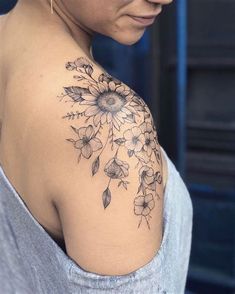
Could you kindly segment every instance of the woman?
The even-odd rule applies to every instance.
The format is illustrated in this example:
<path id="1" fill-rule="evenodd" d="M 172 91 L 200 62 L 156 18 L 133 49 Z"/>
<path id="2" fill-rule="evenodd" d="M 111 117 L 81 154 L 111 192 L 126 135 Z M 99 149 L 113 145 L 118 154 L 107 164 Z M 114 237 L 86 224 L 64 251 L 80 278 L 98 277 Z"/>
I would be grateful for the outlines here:
<path id="1" fill-rule="evenodd" d="M 106 35 L 123 44 L 132 45 L 140 39 L 146 28 L 152 24 L 164 5 L 169 4 L 173 0 L 53 0 L 19 0 L 15 8 L 1 19 L 0 39 L 1 43 L 0 68 L 1 72 L 0 87 L 1 91 L 0 100 L 1 137 L 0 146 L 0 215 L 1 219 L 0 240 L 1 259 L 4 264 L 0 271 L 3 293 L 116 293 L 184 293 L 191 243 L 192 215 L 192 203 L 185 185 L 175 167 L 159 144 L 156 130 L 150 110 L 142 98 L 125 84 L 109 74 L 94 59 L 92 53 L 92 37 L 96 32 Z"/>

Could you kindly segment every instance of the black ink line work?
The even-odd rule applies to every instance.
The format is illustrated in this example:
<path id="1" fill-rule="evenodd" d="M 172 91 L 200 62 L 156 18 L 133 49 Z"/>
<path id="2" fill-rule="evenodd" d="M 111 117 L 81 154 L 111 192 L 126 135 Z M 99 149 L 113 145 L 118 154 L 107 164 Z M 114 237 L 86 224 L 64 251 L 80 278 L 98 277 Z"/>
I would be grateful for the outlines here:
<path id="1" fill-rule="evenodd" d="M 112 197 L 110 186 L 111 181 L 117 181 L 118 187 L 122 186 L 127 190 L 129 183 L 128 178 L 130 166 L 127 162 L 121 159 L 118 155 L 119 148 L 125 148 L 128 156 L 136 159 L 137 163 L 135 168 L 139 168 L 139 185 L 137 193 L 142 193 L 134 198 L 134 214 L 140 217 L 138 229 L 144 217 L 150 230 L 150 226 L 149 221 L 151 217 L 150 213 L 155 206 L 155 199 L 159 200 L 160 198 L 156 191 L 157 185 L 162 183 L 162 177 L 160 171 L 154 171 L 152 165 L 155 161 L 150 158 L 154 157 L 160 167 L 161 161 L 161 157 L 157 134 L 154 122 L 147 105 L 139 95 L 120 81 L 105 72 L 99 75 L 97 80 L 93 78 L 94 69 L 92 63 L 84 57 L 80 57 L 73 62 L 67 62 L 66 66 L 66 70 L 78 72 L 72 77 L 77 81 L 82 81 L 83 87 L 79 86 L 74 86 L 64 87 L 64 92 L 59 97 L 61 101 L 65 97 L 69 97 L 69 101 L 65 101 L 72 103 L 72 108 L 78 104 L 86 106 L 85 110 L 81 112 L 77 110 L 68 112 L 61 118 L 73 121 L 84 117 L 86 125 L 78 128 L 71 124 L 71 130 L 74 136 L 65 140 L 72 143 L 78 154 L 78 164 L 82 158 L 89 159 L 95 153 L 95 158 L 91 166 L 91 175 L 95 176 L 98 172 L 100 168 L 100 158 L 108 142 L 112 151 L 116 148 L 115 153 L 104 166 L 103 171 L 107 178 L 107 185 L 102 194 L 102 202 L 105 210 L 110 204 Z M 109 125 L 108 134 L 104 143 L 99 138 L 104 125 Z M 130 124 L 129 128 L 122 132 L 120 128 L 124 124 Z"/>

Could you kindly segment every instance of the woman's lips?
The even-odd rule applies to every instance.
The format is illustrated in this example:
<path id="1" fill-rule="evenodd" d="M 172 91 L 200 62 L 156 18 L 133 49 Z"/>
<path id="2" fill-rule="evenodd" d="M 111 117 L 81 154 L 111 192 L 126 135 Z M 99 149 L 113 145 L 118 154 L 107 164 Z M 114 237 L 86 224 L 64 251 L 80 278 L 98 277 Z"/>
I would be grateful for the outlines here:
<path id="1" fill-rule="evenodd" d="M 145 17 L 135 16 L 129 15 L 132 19 L 139 23 L 144 25 L 144 26 L 153 24 L 155 20 L 157 15 L 161 13 L 162 9 L 160 6 L 160 9 L 157 14 L 156 14 L 151 17 Z"/>
<path id="2" fill-rule="evenodd" d="M 130 16 L 130 17 L 141 24 L 146 25 L 144 26 L 149 25 L 150 25 L 154 23 L 156 17 L 149 18 L 139 17 L 134 16 Z"/>

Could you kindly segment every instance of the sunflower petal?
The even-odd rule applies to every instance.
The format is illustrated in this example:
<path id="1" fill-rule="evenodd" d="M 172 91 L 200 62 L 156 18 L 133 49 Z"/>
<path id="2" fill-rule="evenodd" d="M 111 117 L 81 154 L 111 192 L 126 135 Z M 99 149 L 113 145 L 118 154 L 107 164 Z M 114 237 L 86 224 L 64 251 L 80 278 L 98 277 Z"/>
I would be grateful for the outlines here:
<path id="1" fill-rule="evenodd" d="M 93 85 L 91 86 L 92 85 L 88 86 L 88 88 L 90 92 L 90 93 L 96 97 L 100 94 L 97 88 L 96 89 Z"/>
<path id="2" fill-rule="evenodd" d="M 101 117 L 101 124 L 103 125 L 107 120 L 106 121 L 107 116 L 108 115 L 104 112 Z"/>
<path id="3" fill-rule="evenodd" d="M 96 127 L 100 122 L 100 119 L 103 113 L 102 111 L 99 111 L 95 116 L 93 120 Z"/>
<path id="4" fill-rule="evenodd" d="M 130 105 L 125 105 L 125 109 L 126 108 L 134 114 L 138 113 L 137 112 L 134 107 L 133 107 Z"/>
<path id="5" fill-rule="evenodd" d="M 117 119 L 123 124 L 125 122 L 123 118 L 124 117 L 119 116 L 118 113 L 117 113 L 115 117 Z"/>
<path id="6" fill-rule="evenodd" d="M 95 101 L 97 99 L 96 96 L 92 95 L 94 94 L 88 93 L 84 95 L 83 94 L 83 98 L 87 101 Z"/>
<path id="7" fill-rule="evenodd" d="M 112 92 L 113 91 L 116 89 L 116 86 L 114 82 L 112 81 L 110 82 L 109 83 L 109 88 Z"/>
<path id="8" fill-rule="evenodd" d="M 114 117 L 112 122 L 113 122 L 114 127 L 118 130 L 120 131 L 120 127 L 115 117 Z"/>
<path id="9" fill-rule="evenodd" d="M 116 90 L 117 92 L 123 94 L 123 93 L 125 89 L 126 88 L 122 85 L 116 88 Z"/>
<path id="10" fill-rule="evenodd" d="M 107 116 L 107 123 L 110 123 L 112 119 L 112 114 L 109 112 Z"/>
<path id="11" fill-rule="evenodd" d="M 107 90 L 105 86 L 106 85 L 101 84 L 103 83 L 98 83 L 99 91 L 101 93 L 105 92 Z"/>
<path id="12" fill-rule="evenodd" d="M 96 100 L 92 101 L 84 100 L 79 103 L 81 105 L 96 105 Z"/>
<path id="13" fill-rule="evenodd" d="M 92 116 L 98 113 L 100 110 L 96 105 L 95 105 L 88 107 L 85 111 L 85 116 Z"/>

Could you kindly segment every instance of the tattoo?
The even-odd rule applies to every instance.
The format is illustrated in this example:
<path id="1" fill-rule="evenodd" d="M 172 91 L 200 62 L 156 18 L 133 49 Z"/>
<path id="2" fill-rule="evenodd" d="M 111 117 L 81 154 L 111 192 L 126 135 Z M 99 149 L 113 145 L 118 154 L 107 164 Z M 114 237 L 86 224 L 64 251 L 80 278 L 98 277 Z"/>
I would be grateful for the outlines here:
<path id="1" fill-rule="evenodd" d="M 110 75 L 106 72 L 101 73 L 96 81 L 93 76 L 94 69 L 92 63 L 85 58 L 81 57 L 72 62 L 67 62 L 66 66 L 66 70 L 78 72 L 73 78 L 78 81 L 82 81 L 83 87 L 75 86 L 64 87 L 64 93 L 58 96 L 61 102 L 66 97 L 70 98 L 65 102 L 71 102 L 73 107 L 78 104 L 86 107 L 85 111 L 79 112 L 78 110 L 69 112 L 62 117 L 63 119 L 72 120 L 78 119 L 84 116 L 86 125 L 78 128 L 71 124 L 71 130 L 74 136 L 65 140 L 72 143 L 78 155 L 77 163 L 79 163 L 81 158 L 90 159 L 94 152 L 96 156 L 91 165 L 91 174 L 93 178 L 98 172 L 100 168 L 100 158 L 108 142 L 111 144 L 111 150 L 116 149 L 114 155 L 104 166 L 103 171 L 108 178 L 107 185 L 104 190 L 101 198 L 104 210 L 110 205 L 112 196 L 110 185 L 111 181 L 118 181 L 117 185 L 127 189 L 129 183 L 128 178 L 130 168 L 129 164 L 118 156 L 118 152 L 120 148 L 125 148 L 128 156 L 136 159 L 137 163 L 135 168 L 139 168 L 138 172 L 139 176 L 139 185 L 137 193 L 141 194 L 133 199 L 134 214 L 140 217 L 138 229 L 144 217 L 150 230 L 149 220 L 151 217 L 150 212 L 155 206 L 155 199 L 159 200 L 160 198 L 156 191 L 156 186 L 162 182 L 162 177 L 160 171 L 155 171 L 151 166 L 154 161 L 150 158 L 154 157 L 160 167 L 161 161 L 161 156 L 155 124 L 146 104 L 140 96 L 120 81 Z M 109 127 L 108 134 L 104 143 L 98 137 L 106 123 Z M 130 128 L 121 133 L 120 128 L 122 124 L 129 124 Z M 136 122 L 139 117 L 143 120 L 141 123 Z"/>

